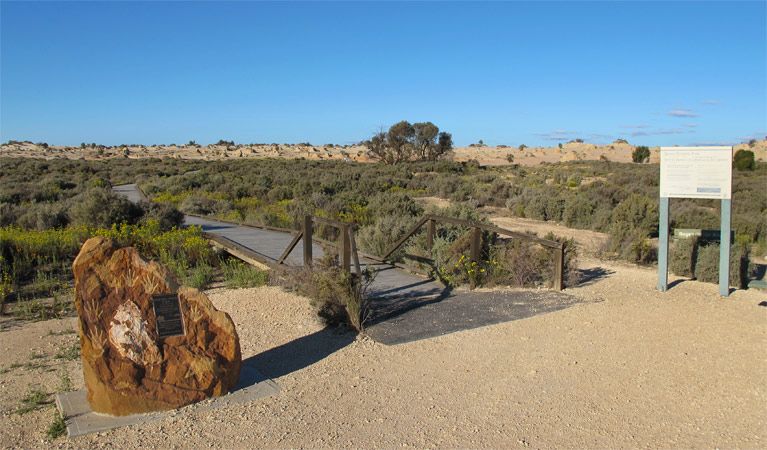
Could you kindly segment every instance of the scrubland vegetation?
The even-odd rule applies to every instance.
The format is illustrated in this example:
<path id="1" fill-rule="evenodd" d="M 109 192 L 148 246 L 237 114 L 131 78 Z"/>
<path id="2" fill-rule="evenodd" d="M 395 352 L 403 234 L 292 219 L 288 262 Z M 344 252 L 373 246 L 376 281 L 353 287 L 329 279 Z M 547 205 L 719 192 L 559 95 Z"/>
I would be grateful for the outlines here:
<path id="1" fill-rule="evenodd" d="M 102 161 L 3 159 L 0 174 L 1 298 L 25 300 L 66 294 L 71 287 L 70 263 L 84 240 L 93 235 L 106 235 L 133 246 L 168 266 L 184 283 L 203 287 L 224 272 L 229 279 L 246 279 L 239 284 L 265 283 L 265 275 L 247 273 L 211 250 L 197 229 L 180 229 L 181 211 L 267 226 L 297 229 L 303 216 L 312 214 L 355 224 L 360 250 L 380 256 L 426 212 L 476 221 L 487 221 L 487 212 L 562 223 L 568 227 L 610 233 L 610 245 L 598 251 L 602 257 L 616 257 L 639 263 L 650 263 L 656 259 L 651 241 L 658 234 L 658 165 L 605 162 L 574 162 L 523 168 L 513 166 L 482 168 L 475 162 L 422 161 L 396 165 L 294 160 L 191 161 L 170 159 L 150 159 Z M 449 286 L 507 285 L 530 286 L 549 283 L 550 254 L 546 250 L 515 241 L 503 241 L 490 232 L 483 235 L 481 261 L 475 265 L 468 261 L 469 248 L 468 229 L 453 225 L 440 225 L 431 253 L 426 250 L 424 233 L 417 234 L 392 256 L 396 260 L 407 260 L 430 272 Z M 733 260 L 743 261 L 754 243 L 762 254 L 767 250 L 767 193 L 764 189 L 766 166 L 749 167 L 756 170 L 735 170 L 733 186 L 733 228 L 737 234 Z M 674 199 L 671 203 L 671 228 L 719 228 L 719 201 Z M 696 277 L 707 278 L 706 261 L 714 246 L 701 243 L 687 254 L 677 250 L 672 257 L 672 270 L 697 266 Z M 134 205 L 110 192 L 111 185 L 135 181 L 151 200 Z M 448 208 L 424 207 L 415 199 L 427 196 L 450 200 Z M 568 244 L 567 264 L 572 268 L 575 247 Z M 333 229 L 319 229 L 319 236 L 333 239 Z M 577 281 L 577 271 L 569 270 L 569 283 Z M 745 268 L 734 275 L 736 280 L 744 278 Z"/>

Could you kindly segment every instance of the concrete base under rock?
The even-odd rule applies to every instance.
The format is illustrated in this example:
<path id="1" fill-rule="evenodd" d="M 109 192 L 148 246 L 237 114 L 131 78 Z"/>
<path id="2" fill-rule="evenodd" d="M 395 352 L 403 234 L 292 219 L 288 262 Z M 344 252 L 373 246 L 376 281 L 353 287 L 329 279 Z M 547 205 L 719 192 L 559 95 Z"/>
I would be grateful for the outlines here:
<path id="1" fill-rule="evenodd" d="M 59 410 L 66 419 L 68 435 L 70 438 L 82 435 L 143 423 L 159 420 L 179 415 L 219 408 L 230 405 L 249 402 L 278 393 L 281 389 L 276 383 L 268 379 L 255 368 L 247 364 L 243 364 L 238 385 L 228 394 L 223 396 L 210 398 L 202 401 L 179 409 L 155 413 L 137 414 L 122 416 L 111 416 L 93 412 L 87 400 L 87 390 L 57 394 L 56 399 L 56 404 Z"/>

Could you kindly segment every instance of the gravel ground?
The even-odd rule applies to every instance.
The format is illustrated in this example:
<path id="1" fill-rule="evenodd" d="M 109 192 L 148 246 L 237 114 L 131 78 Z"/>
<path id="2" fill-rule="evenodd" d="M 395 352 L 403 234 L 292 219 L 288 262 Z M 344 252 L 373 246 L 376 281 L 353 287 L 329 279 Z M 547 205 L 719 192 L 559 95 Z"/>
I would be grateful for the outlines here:
<path id="1" fill-rule="evenodd" d="M 187 407 L 165 420 L 74 438 L 47 439 L 44 432 L 55 414 L 50 406 L 22 415 L 14 413 L 31 384 L 52 393 L 61 382 L 61 367 L 67 367 L 74 389 L 83 389 L 80 362 L 57 359 L 53 355 L 76 340 L 74 318 L 19 325 L 6 319 L 2 322 L 0 364 L 0 446 L 62 448 L 214 447 L 233 448 L 390 448 L 401 447 L 444 448 L 767 448 L 767 306 L 767 294 L 762 291 L 736 291 L 727 299 L 717 296 L 717 285 L 682 280 L 666 293 L 656 292 L 656 270 L 628 265 L 587 260 L 581 263 L 595 278 L 567 292 L 585 301 L 557 312 L 396 346 L 384 346 L 364 337 L 322 329 L 305 299 L 271 287 L 236 290 L 215 289 L 207 292 L 217 307 L 230 313 L 237 325 L 244 356 L 283 389 L 279 394 L 247 404 L 205 411 Z"/>

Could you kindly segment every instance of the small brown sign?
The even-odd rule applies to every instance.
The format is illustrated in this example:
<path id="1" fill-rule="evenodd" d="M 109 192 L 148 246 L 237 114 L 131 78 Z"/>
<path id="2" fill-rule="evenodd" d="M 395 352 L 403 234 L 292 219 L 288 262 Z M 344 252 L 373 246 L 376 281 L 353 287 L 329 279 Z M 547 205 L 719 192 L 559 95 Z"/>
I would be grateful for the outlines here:
<path id="1" fill-rule="evenodd" d="M 182 336 L 186 334 L 184 326 L 183 315 L 180 306 L 178 294 L 166 294 L 152 295 L 153 305 L 155 316 L 157 333 L 159 338 L 165 338 L 175 336 Z"/>

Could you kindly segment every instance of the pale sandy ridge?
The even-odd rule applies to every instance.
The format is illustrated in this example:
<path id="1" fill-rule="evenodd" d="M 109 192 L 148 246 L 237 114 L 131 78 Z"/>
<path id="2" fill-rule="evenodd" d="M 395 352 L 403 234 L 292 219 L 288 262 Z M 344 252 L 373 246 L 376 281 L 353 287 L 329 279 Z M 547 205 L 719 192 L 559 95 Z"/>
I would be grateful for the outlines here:
<path id="1" fill-rule="evenodd" d="M 727 300 L 718 296 L 716 285 L 684 280 L 665 293 L 656 291 L 656 270 L 586 259 L 582 265 L 597 277 L 567 291 L 588 301 L 558 312 L 393 347 L 323 329 L 305 299 L 271 287 L 237 290 L 215 289 L 208 292 L 217 307 L 230 313 L 237 325 L 245 358 L 253 357 L 260 369 L 279 384 L 283 392 L 255 402 L 204 412 L 185 410 L 166 420 L 68 440 L 47 441 L 42 434 L 53 413 L 50 409 L 21 416 L 12 413 L 28 383 L 55 386 L 55 374 L 41 370 L 14 370 L 0 376 L 1 398 L 0 439 L 1 447 L 116 448 L 194 448 L 207 447 L 244 448 L 568 448 L 765 448 L 767 432 L 767 311 L 767 293 L 736 290 Z M 30 351 L 49 353 L 70 336 L 45 336 L 46 331 L 76 326 L 74 318 L 15 327 L 2 331 L 1 368 L 17 360 L 25 361 Z M 83 388 L 77 361 L 70 370 L 77 388 Z"/>
<path id="2" fill-rule="evenodd" d="M 254 144 L 250 145 L 155 145 L 149 146 L 141 145 L 121 146 L 98 149 L 51 145 L 47 147 L 30 143 L 0 145 L 0 156 L 13 157 L 57 158 L 99 160 L 115 158 L 128 158 L 133 159 L 153 157 L 199 160 L 261 159 L 268 158 L 282 159 L 337 160 L 371 162 L 365 147 L 360 145 L 330 146 Z M 458 161 L 476 160 L 483 165 L 509 165 L 508 158 L 510 154 L 515 165 L 534 166 L 543 163 L 596 160 L 619 162 L 631 162 L 635 147 L 623 141 L 616 141 L 611 144 L 599 145 L 588 143 L 569 142 L 562 146 L 540 147 L 472 146 L 455 148 L 451 159 Z M 734 151 L 745 149 L 754 151 L 756 161 L 767 161 L 767 140 L 757 142 L 753 147 L 746 143 L 735 146 Z M 659 163 L 659 147 L 652 147 L 650 163 Z"/>

